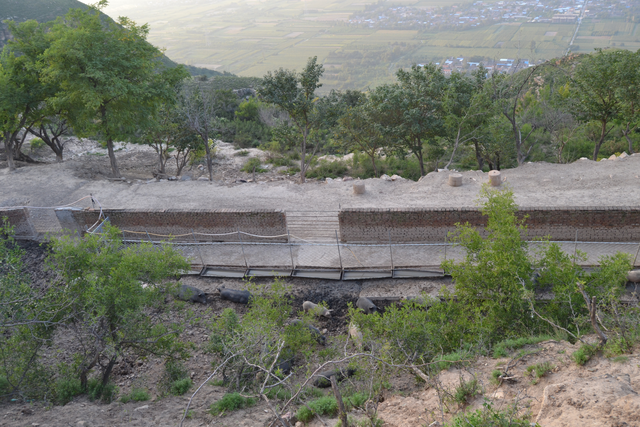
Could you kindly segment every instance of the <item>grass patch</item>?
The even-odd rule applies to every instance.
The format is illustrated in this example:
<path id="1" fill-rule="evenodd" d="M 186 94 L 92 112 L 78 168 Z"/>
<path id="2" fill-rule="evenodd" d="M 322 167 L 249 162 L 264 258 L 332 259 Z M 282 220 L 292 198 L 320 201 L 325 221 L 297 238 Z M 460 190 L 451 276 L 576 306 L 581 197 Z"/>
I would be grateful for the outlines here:
<path id="1" fill-rule="evenodd" d="M 54 387 L 55 397 L 55 402 L 60 405 L 64 405 L 71 401 L 75 396 L 82 394 L 82 389 L 80 379 L 70 378 L 66 378 L 57 380 Z M 4 379 L 0 378 L 0 395 L 5 393 L 2 393 L 3 388 L 3 380 Z M 7 386 L 8 389 L 8 383 Z"/>
<path id="2" fill-rule="evenodd" d="M 257 402 L 257 399 L 242 396 L 238 393 L 227 393 L 218 401 L 212 404 L 210 408 L 210 413 L 215 416 L 252 406 Z"/>
<path id="3" fill-rule="evenodd" d="M 615 363 L 625 363 L 627 362 L 629 358 L 626 356 L 617 356 L 612 359 L 612 361 Z"/>
<path id="4" fill-rule="evenodd" d="M 461 406 L 467 404 L 470 400 L 481 392 L 479 383 L 477 379 L 473 378 L 472 380 L 466 381 L 461 379 L 460 384 L 456 388 L 449 400 L 457 403 Z"/>
<path id="5" fill-rule="evenodd" d="M 519 416 L 516 406 L 511 406 L 504 410 L 495 410 L 490 403 L 485 402 L 483 409 L 479 409 L 474 412 L 468 413 L 462 413 L 454 417 L 449 423 L 445 424 L 446 427 L 529 427 L 533 424 L 529 423 L 528 414 Z"/>
<path id="6" fill-rule="evenodd" d="M 493 347 L 493 358 L 500 358 L 509 356 L 510 352 L 528 345 L 536 344 L 545 341 L 553 339 L 553 337 L 546 335 L 539 335 L 541 336 L 523 337 L 515 339 L 508 339 L 498 343 Z"/>
<path id="7" fill-rule="evenodd" d="M 581 366 L 587 363 L 590 359 L 596 352 L 596 347 L 587 344 L 583 344 L 580 348 L 571 355 L 576 364 Z"/>
<path id="8" fill-rule="evenodd" d="M 503 371 L 495 369 L 497 370 L 493 370 L 491 374 L 490 381 L 493 384 L 497 386 L 498 385 L 501 383 L 500 377 L 502 374 L 502 372 Z"/>
<path id="9" fill-rule="evenodd" d="M 177 396 L 185 394 L 192 386 L 192 382 L 190 378 L 184 378 L 179 380 L 173 381 L 170 386 L 170 393 Z"/>
<path id="10" fill-rule="evenodd" d="M 327 162 L 322 160 L 318 166 L 308 171 L 307 177 L 312 178 L 337 178 L 346 175 L 348 171 L 348 167 L 346 163 L 342 161 Z"/>
<path id="11" fill-rule="evenodd" d="M 454 366 L 463 366 L 469 363 L 469 361 L 473 356 L 470 352 L 462 350 L 464 351 L 460 351 L 439 356 L 433 361 L 438 362 L 434 365 L 439 371 L 446 370 Z"/>
<path id="12" fill-rule="evenodd" d="M 142 388 L 133 388 L 129 394 L 123 395 L 120 399 L 122 403 L 127 403 L 131 401 L 135 402 L 148 401 L 150 398 L 148 391 Z"/>
<path id="13" fill-rule="evenodd" d="M 338 411 L 338 407 L 336 399 L 330 396 L 326 396 L 310 401 L 307 405 L 299 408 L 296 415 L 299 421 L 306 423 L 310 422 L 316 415 L 320 415 L 335 416 Z"/>
<path id="14" fill-rule="evenodd" d="M 234 156 L 237 156 L 244 157 L 249 155 L 249 151 L 247 150 L 240 150 L 236 152 L 235 151 Z"/>
<path id="15" fill-rule="evenodd" d="M 102 383 L 99 379 L 93 378 L 88 381 L 87 386 L 87 395 L 91 401 L 100 400 L 105 403 L 111 403 L 116 397 L 118 393 L 118 387 L 111 383 L 104 385 Z"/>
<path id="16" fill-rule="evenodd" d="M 549 362 L 542 362 L 532 365 L 528 366 L 526 369 L 526 374 L 534 376 L 533 384 L 537 383 L 539 379 L 556 367 Z"/>
<path id="17" fill-rule="evenodd" d="M 291 391 L 287 390 L 286 388 L 280 387 L 275 387 L 268 389 L 265 393 L 268 399 L 289 400 L 292 396 L 292 395 Z"/>
<path id="18" fill-rule="evenodd" d="M 368 399 L 368 395 L 362 392 L 357 392 L 343 398 L 344 403 L 347 411 L 351 410 L 353 408 L 364 408 L 364 405 Z"/>
<path id="19" fill-rule="evenodd" d="M 241 170 L 244 172 L 251 173 L 255 171 L 257 173 L 262 173 L 267 172 L 267 169 L 262 168 L 261 166 L 261 162 L 259 158 L 253 157 L 255 158 L 250 158 L 244 165 Z"/>

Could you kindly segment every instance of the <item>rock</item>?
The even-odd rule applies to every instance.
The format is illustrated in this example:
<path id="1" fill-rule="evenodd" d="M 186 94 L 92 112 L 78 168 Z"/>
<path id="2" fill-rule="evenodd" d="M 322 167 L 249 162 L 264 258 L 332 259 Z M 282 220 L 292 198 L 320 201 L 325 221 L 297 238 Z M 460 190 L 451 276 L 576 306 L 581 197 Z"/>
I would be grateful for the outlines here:
<path id="1" fill-rule="evenodd" d="M 198 180 L 199 181 L 207 181 L 209 180 L 208 177 L 202 176 L 203 177 L 199 177 Z"/>
<path id="2" fill-rule="evenodd" d="M 347 176 L 343 178 L 343 181 L 352 181 L 355 179 L 349 176 Z"/>
<path id="3" fill-rule="evenodd" d="M 325 180 L 328 184 L 329 183 L 333 182 L 333 179 L 331 178 L 325 178 Z"/>
<path id="4" fill-rule="evenodd" d="M 295 427 L 303 427 L 303 423 L 300 421 L 299 421 L 295 423 Z"/>
<path id="5" fill-rule="evenodd" d="M 192 179 L 192 177 L 188 175 L 183 175 L 181 176 L 180 177 L 180 181 L 191 181 Z"/>
<path id="6" fill-rule="evenodd" d="M 398 175 L 395 174 L 391 176 L 391 180 L 393 181 L 400 180 L 404 180 L 404 178 Z"/>
<path id="7" fill-rule="evenodd" d="M 617 158 L 615 154 L 612 154 L 609 158 L 609 160 L 616 160 Z"/>
<path id="8" fill-rule="evenodd" d="M 335 181 L 337 182 L 341 182 L 344 180 L 341 178 L 336 178 Z"/>
<path id="9" fill-rule="evenodd" d="M 582 157 L 578 160 L 590 160 L 586 157 Z"/>
<path id="10" fill-rule="evenodd" d="M 625 152 L 623 152 L 623 154 L 622 152 L 618 158 L 621 159 L 628 157 L 628 154 Z"/>
<path id="11" fill-rule="evenodd" d="M 145 406 L 138 407 L 133 410 L 135 411 L 148 409 L 149 407 L 149 405 L 143 405 Z"/>
<path id="12" fill-rule="evenodd" d="M 380 179 L 387 181 L 391 181 L 391 177 L 386 174 L 382 174 L 384 175 L 380 176 Z"/>
<path id="13" fill-rule="evenodd" d="M 170 181 L 175 181 L 179 179 L 175 176 L 169 176 L 168 179 Z"/>
<path id="14" fill-rule="evenodd" d="M 640 270 L 632 270 L 634 271 L 629 271 L 627 275 L 627 279 L 628 281 L 637 283 L 640 282 Z"/>

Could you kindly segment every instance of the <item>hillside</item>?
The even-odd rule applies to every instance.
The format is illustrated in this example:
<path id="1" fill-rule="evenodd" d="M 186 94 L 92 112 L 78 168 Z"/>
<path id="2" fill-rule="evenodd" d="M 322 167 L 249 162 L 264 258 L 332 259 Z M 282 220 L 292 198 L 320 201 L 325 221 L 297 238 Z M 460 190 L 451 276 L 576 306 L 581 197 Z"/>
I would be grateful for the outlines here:
<path id="1" fill-rule="evenodd" d="M 80 8 L 84 9 L 89 6 L 77 0 L 0 0 L 0 21 L 11 20 L 22 22 L 28 20 L 35 20 L 41 23 L 51 21 L 62 15 L 66 14 L 69 9 L 76 8 Z M 208 69 L 188 65 L 187 68 L 191 75 L 205 75 L 211 77 L 215 76 L 230 75 L 229 73 L 223 73 Z M 7 26 L 4 22 L 0 22 L 0 49 L 4 46 L 11 36 Z M 179 65 L 165 55 L 162 55 L 162 62 L 169 67 L 174 67 Z"/>

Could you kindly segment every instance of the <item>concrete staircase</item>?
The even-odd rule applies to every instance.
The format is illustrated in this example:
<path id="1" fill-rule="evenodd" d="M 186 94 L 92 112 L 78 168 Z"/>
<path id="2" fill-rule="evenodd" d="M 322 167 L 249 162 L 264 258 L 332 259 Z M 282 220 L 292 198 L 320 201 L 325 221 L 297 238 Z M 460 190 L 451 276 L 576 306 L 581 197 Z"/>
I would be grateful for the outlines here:
<path id="1" fill-rule="evenodd" d="M 312 241 L 335 242 L 336 238 L 336 230 L 340 237 L 339 230 L 338 211 L 319 212 L 311 211 L 286 211 L 288 229 L 293 241 L 296 241 L 300 239 Z"/>

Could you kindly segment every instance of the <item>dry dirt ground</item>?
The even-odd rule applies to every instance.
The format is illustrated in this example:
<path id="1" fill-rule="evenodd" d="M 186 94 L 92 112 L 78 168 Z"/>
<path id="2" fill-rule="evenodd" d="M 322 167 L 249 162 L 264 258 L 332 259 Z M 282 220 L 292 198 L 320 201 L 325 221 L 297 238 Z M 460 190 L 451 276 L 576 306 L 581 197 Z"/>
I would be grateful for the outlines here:
<path id="1" fill-rule="evenodd" d="M 69 203 L 91 194 L 106 208 L 150 208 L 249 209 L 253 208 L 295 210 L 334 211 L 342 207 L 365 207 L 398 208 L 474 206 L 482 183 L 488 182 L 488 175 L 479 171 L 464 171 L 462 187 L 447 186 L 448 172 L 431 172 L 419 182 L 405 180 L 387 181 L 380 179 L 365 179 L 366 191 L 364 195 L 353 195 L 352 182 L 336 180 L 329 182 L 311 180 L 303 185 L 297 184 L 297 176 L 288 177 L 280 167 L 263 174 L 256 174 L 256 182 L 240 182 L 252 179 L 252 175 L 239 170 L 243 163 L 255 155 L 264 158 L 267 154 L 251 148 L 247 156 L 239 156 L 230 144 L 220 143 L 214 166 L 214 182 L 201 181 L 205 176 L 204 168 L 196 167 L 184 171 L 182 180 L 169 181 L 153 179 L 153 173 L 156 168 L 156 154 L 150 147 L 128 144 L 118 147 L 117 158 L 125 181 L 110 181 L 109 162 L 104 150 L 92 141 L 71 139 L 65 150 L 65 162 L 56 163 L 45 146 L 31 155 L 45 164 L 19 163 L 17 171 L 9 173 L 0 150 L 0 206 L 57 206 Z M 502 171 L 503 180 L 513 189 L 518 204 L 524 206 L 636 206 L 640 204 L 640 154 L 621 159 L 602 161 L 580 160 L 568 165 L 533 163 Z"/>
<path id="2" fill-rule="evenodd" d="M 361 196 L 353 195 L 350 182 L 335 180 L 329 183 L 314 180 L 304 185 L 276 170 L 256 175 L 258 182 L 246 182 L 253 176 L 238 170 L 249 157 L 266 155 L 254 149 L 246 156 L 238 156 L 230 144 L 219 144 L 213 183 L 200 181 L 206 172 L 197 167 L 185 171 L 183 181 L 158 181 L 153 178 L 156 159 L 152 148 L 127 145 L 119 148 L 118 159 L 125 181 L 111 181 L 106 152 L 93 142 L 70 140 L 65 151 L 68 160 L 55 164 L 46 147 L 31 154 L 40 164 L 20 163 L 17 171 L 9 174 L 0 150 L 0 206 L 59 206 L 92 194 L 107 208 L 266 208 L 300 210 L 336 210 L 340 207 L 395 207 L 474 206 L 482 182 L 488 182 L 487 173 L 463 172 L 463 187 L 447 187 L 447 172 L 433 173 L 419 181 L 366 179 L 367 192 Z M 412 375 L 404 375 L 392 380 L 394 389 L 386 392 L 377 412 L 387 426 L 438 426 L 458 411 L 479 409 L 487 397 L 499 408 L 517 401 L 520 407 L 542 426 L 640 426 L 640 357 L 637 352 L 615 360 L 598 355 L 581 368 L 572 363 L 569 355 L 578 348 L 566 342 L 549 341 L 527 347 L 532 353 L 520 359 L 510 371 L 513 378 L 498 386 L 490 382 L 491 371 L 508 364 L 511 359 L 482 358 L 463 369 L 453 368 L 439 375 L 443 387 L 452 391 L 462 378 L 477 377 L 484 391 L 464 409 L 451 404 L 448 412 L 443 414 L 434 388 L 416 382 Z M 149 402 L 99 404 L 80 396 L 65 406 L 48 406 L 37 402 L 13 402 L 0 405 L 0 426 L 177 426 L 189 397 L 160 397 L 156 385 L 163 369 L 162 360 L 149 359 L 123 361 L 114 374 L 114 380 L 124 394 L 135 386 L 147 387 L 153 396 Z M 570 165 L 528 164 L 516 169 L 502 171 L 503 178 L 513 189 L 518 203 L 525 206 L 638 206 L 640 202 L 640 155 L 596 163 L 582 159 Z M 448 281 L 392 280 L 344 282 L 286 279 L 297 305 L 306 299 L 318 302 L 325 299 L 335 311 L 333 318 L 320 320 L 317 326 L 328 331 L 329 338 L 345 333 L 346 303 L 355 301 L 359 295 L 378 296 L 415 295 L 422 291 L 435 295 Z M 211 356 L 204 351 L 208 335 L 208 323 L 225 308 L 232 307 L 242 313 L 244 308 L 220 299 L 214 292 L 220 286 L 239 288 L 244 284 L 232 279 L 214 279 L 188 276 L 181 280 L 209 293 L 207 305 L 193 306 L 194 313 L 203 319 L 185 331 L 184 338 L 196 343 L 196 350 L 187 365 L 195 384 L 199 385 L 211 371 Z M 193 401 L 193 418 L 186 421 L 185 426 L 262 426 L 270 424 L 271 416 L 264 404 L 220 417 L 213 417 L 206 412 L 207 408 L 224 394 L 224 388 L 206 385 Z M 555 368 L 536 383 L 525 374 L 527 366 L 547 361 Z M 31 245 L 28 249 L 30 265 L 42 265 L 43 249 Z M 47 274 L 35 267 L 31 273 L 35 282 L 46 280 Z M 338 420 L 325 418 L 326 425 L 333 426 Z M 361 419 L 364 413 L 355 411 L 352 415 Z M 322 426 L 321 421 L 312 421 L 312 427 Z M 382 300 L 380 306 L 392 303 Z"/>

